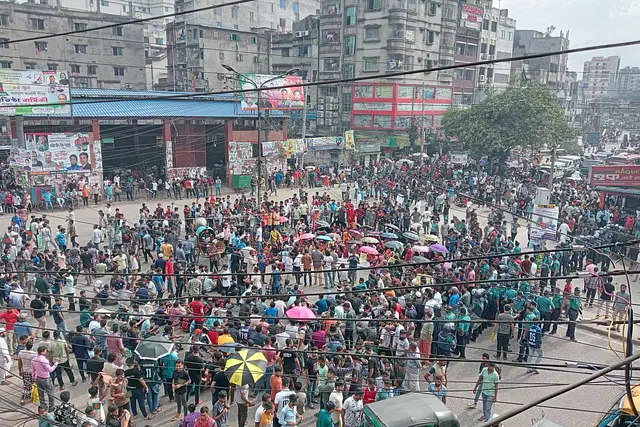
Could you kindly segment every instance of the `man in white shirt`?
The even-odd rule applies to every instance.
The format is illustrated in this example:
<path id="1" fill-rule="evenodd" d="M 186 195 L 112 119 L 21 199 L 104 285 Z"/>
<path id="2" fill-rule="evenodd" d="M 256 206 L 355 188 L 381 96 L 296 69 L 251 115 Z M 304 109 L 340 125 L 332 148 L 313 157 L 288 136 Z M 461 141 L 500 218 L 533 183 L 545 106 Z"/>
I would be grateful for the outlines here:
<path id="1" fill-rule="evenodd" d="M 282 414 L 283 410 L 289 403 L 291 396 L 295 396 L 295 393 L 289 389 L 289 384 L 283 384 L 283 389 L 279 391 L 276 395 L 274 399 L 275 413 L 275 417 L 279 419 Z"/>
<path id="2" fill-rule="evenodd" d="M 340 379 L 341 380 L 336 381 L 334 391 L 330 394 L 329 398 L 329 402 L 332 402 L 335 406 L 335 410 L 331 413 L 331 417 L 334 424 L 339 426 L 344 424 L 343 394 L 344 386 L 345 385 L 344 381 Z"/>
<path id="3" fill-rule="evenodd" d="M 352 396 L 345 400 L 343 405 L 344 413 L 345 427 L 360 427 L 362 423 L 363 404 L 362 400 L 363 396 L 362 392 L 358 391 Z"/>

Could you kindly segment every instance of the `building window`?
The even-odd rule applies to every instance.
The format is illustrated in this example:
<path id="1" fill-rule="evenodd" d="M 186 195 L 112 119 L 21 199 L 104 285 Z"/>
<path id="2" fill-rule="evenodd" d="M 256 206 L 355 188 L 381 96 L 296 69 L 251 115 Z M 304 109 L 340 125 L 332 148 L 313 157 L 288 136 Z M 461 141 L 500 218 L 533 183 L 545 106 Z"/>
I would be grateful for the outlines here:
<path id="1" fill-rule="evenodd" d="M 357 21 L 357 10 L 355 6 L 349 6 L 351 7 L 346 7 L 346 22 L 345 20 L 346 25 L 356 25 Z"/>
<path id="2" fill-rule="evenodd" d="M 239 7 L 235 6 L 233 7 L 232 8 L 232 18 L 237 19 L 239 14 Z"/>
<path id="3" fill-rule="evenodd" d="M 224 52 L 219 52 L 219 58 L 220 60 L 224 60 L 225 56 L 224 57 Z"/>
<path id="4" fill-rule="evenodd" d="M 435 42 L 435 31 L 431 30 L 427 30 L 426 39 L 426 43 L 429 44 L 434 44 Z"/>
<path id="5" fill-rule="evenodd" d="M 251 43 L 253 44 L 257 44 L 257 37 L 251 37 Z"/>
<path id="6" fill-rule="evenodd" d="M 80 74 L 81 72 L 81 66 L 79 65 L 72 65 L 70 66 L 71 70 L 71 73 L 74 74 Z"/>
<path id="7" fill-rule="evenodd" d="M 34 43 L 36 52 L 46 52 L 48 49 L 48 43 L 46 42 L 36 42 Z"/>
<path id="8" fill-rule="evenodd" d="M 114 76 L 119 77 L 121 77 L 125 75 L 125 68 L 123 67 L 113 67 L 114 75 Z"/>
<path id="9" fill-rule="evenodd" d="M 8 49 L 9 47 L 9 43 L 8 45 L 9 39 L 10 38 L 6 38 L 2 37 L 4 38 L 0 38 L 0 48 L 4 49 Z"/>
<path id="10" fill-rule="evenodd" d="M 286 9 L 287 4 L 286 1 L 287 0 L 280 0 L 280 8 L 282 9 Z"/>
<path id="11" fill-rule="evenodd" d="M 113 27 L 112 30 L 113 35 L 115 36 L 119 36 L 119 37 L 123 36 L 123 27 Z"/>
<path id="12" fill-rule="evenodd" d="M 88 27 L 89 26 L 85 23 L 74 23 L 75 31 L 86 31 Z"/>
<path id="13" fill-rule="evenodd" d="M 281 57 L 289 57 L 290 55 L 290 49 L 288 48 L 282 48 L 281 51 Z"/>
<path id="14" fill-rule="evenodd" d="M 513 40 L 513 32 L 509 31 L 508 34 L 508 40 L 511 41 Z"/>
<path id="15" fill-rule="evenodd" d="M 112 55 L 115 56 L 123 56 L 124 52 L 124 48 L 122 47 L 112 47 Z"/>
<path id="16" fill-rule="evenodd" d="M 355 76 L 355 64 L 344 64 L 343 69 L 343 78 L 348 79 L 354 78 Z"/>
<path id="17" fill-rule="evenodd" d="M 76 54 L 86 54 L 87 52 L 87 45 L 74 45 L 74 49 Z"/>
<path id="18" fill-rule="evenodd" d="M 488 31 L 490 26 L 489 21 L 488 19 L 483 19 L 482 24 L 482 29 Z"/>
<path id="19" fill-rule="evenodd" d="M 97 75 L 97 66 L 93 65 L 88 65 L 87 68 L 87 74 L 90 75 Z"/>
<path id="20" fill-rule="evenodd" d="M 344 54 L 347 55 L 355 55 L 356 45 L 356 39 L 355 35 L 349 35 L 345 37 L 344 41 L 345 45 L 345 50 Z"/>
<path id="21" fill-rule="evenodd" d="M 221 21 L 217 21 L 216 24 L 216 26 L 221 28 L 223 27 L 223 23 Z"/>
<path id="22" fill-rule="evenodd" d="M 37 64 L 35 63 L 25 63 L 25 69 L 28 70 L 33 70 L 37 69 Z"/>
<path id="23" fill-rule="evenodd" d="M 6 15 L 0 15 L 0 26 L 7 26 L 8 24 L 8 16 Z"/>
<path id="24" fill-rule="evenodd" d="M 364 71 L 378 71 L 378 59 L 377 57 L 373 57 L 367 58 L 365 56 L 364 61 Z"/>
<path id="25" fill-rule="evenodd" d="M 352 93 L 350 92 L 348 93 L 343 93 L 343 111 L 346 113 L 351 113 L 352 109 Z"/>
<path id="26" fill-rule="evenodd" d="M 155 43 L 159 45 L 164 45 L 164 39 L 162 38 L 156 38 Z"/>
<path id="27" fill-rule="evenodd" d="M 496 45 L 494 44 L 490 44 L 489 47 L 489 55 L 495 55 L 496 47 Z"/>
<path id="28" fill-rule="evenodd" d="M 497 32 L 497 23 L 496 21 L 492 21 L 491 24 L 491 32 Z"/>
<path id="29" fill-rule="evenodd" d="M 285 29 L 286 27 L 286 19 L 282 18 L 279 19 L 279 24 L 280 28 Z"/>
<path id="30" fill-rule="evenodd" d="M 241 39 L 239 34 L 232 33 L 230 36 L 230 40 L 233 41 L 240 41 Z"/>
<path id="31" fill-rule="evenodd" d="M 243 62 L 244 55 L 242 54 L 237 54 L 237 62 Z"/>
<path id="32" fill-rule="evenodd" d="M 271 9 L 271 13 L 274 13 L 275 11 L 275 7 L 274 3 L 271 3 L 270 5 Z"/>
<path id="33" fill-rule="evenodd" d="M 500 37 L 500 38 L 504 40 L 506 37 L 506 32 L 505 30 L 501 30 Z"/>
<path id="34" fill-rule="evenodd" d="M 481 43 L 481 54 L 486 54 L 487 52 L 487 43 Z"/>
<path id="35" fill-rule="evenodd" d="M 430 1 L 428 7 L 428 14 L 432 16 L 436 15 L 437 11 L 437 3 L 433 1 Z"/>
<path id="36" fill-rule="evenodd" d="M 381 8 L 381 0 L 367 0 L 366 6 L 367 8 L 367 10 L 377 10 Z"/>
<path id="37" fill-rule="evenodd" d="M 37 30 L 44 30 L 45 28 L 44 20 L 42 19 L 32 19 L 34 18 L 30 19 L 31 28 Z"/>
<path id="38" fill-rule="evenodd" d="M 11 68 L 11 62 L 9 61 L 0 61 L 0 68 L 5 69 Z"/>
<path id="39" fill-rule="evenodd" d="M 298 46 L 298 56 L 308 56 L 309 54 L 309 46 Z"/>
<path id="40" fill-rule="evenodd" d="M 101 4 L 102 7 L 109 7 L 109 1 L 107 0 L 101 0 L 100 4 Z"/>
<path id="41" fill-rule="evenodd" d="M 48 71 L 57 71 L 58 65 L 54 63 L 50 63 L 46 65 L 48 66 L 47 67 Z"/>
<path id="42" fill-rule="evenodd" d="M 254 12 L 249 12 L 249 18 L 250 22 L 254 22 L 255 20 L 255 16 Z"/>
<path id="43" fill-rule="evenodd" d="M 221 16 L 222 14 L 222 10 L 221 8 L 218 8 L 214 9 L 214 15 L 217 16 Z"/>
<path id="44" fill-rule="evenodd" d="M 323 63 L 325 72 L 326 71 L 333 72 L 339 71 L 340 66 L 340 62 L 338 58 L 325 58 Z"/>
<path id="45" fill-rule="evenodd" d="M 213 37 L 214 39 L 218 39 L 219 37 L 219 32 L 217 31 L 213 31 Z"/>
<path id="46" fill-rule="evenodd" d="M 380 40 L 380 28 L 376 26 L 377 27 L 365 27 L 365 40 Z"/>

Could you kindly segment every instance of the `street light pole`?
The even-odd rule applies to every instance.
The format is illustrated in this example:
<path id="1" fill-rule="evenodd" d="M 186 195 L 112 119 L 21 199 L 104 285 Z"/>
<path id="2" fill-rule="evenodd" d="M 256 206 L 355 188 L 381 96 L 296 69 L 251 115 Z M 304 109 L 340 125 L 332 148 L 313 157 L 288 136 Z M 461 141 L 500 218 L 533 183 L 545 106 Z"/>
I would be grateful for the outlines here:
<path id="1" fill-rule="evenodd" d="M 262 201 L 262 197 L 261 193 L 262 189 L 261 181 L 262 175 L 262 158 L 263 156 L 261 132 L 262 134 L 261 117 L 261 93 L 263 88 L 267 83 L 297 73 L 299 69 L 295 68 L 289 70 L 277 76 L 271 78 L 258 85 L 258 83 L 244 74 L 239 72 L 231 66 L 226 64 L 222 64 L 222 67 L 238 76 L 243 80 L 237 79 L 241 82 L 245 81 L 253 85 L 257 92 L 257 133 L 258 155 L 256 165 L 257 163 L 257 201 L 258 209 L 260 212 Z"/>

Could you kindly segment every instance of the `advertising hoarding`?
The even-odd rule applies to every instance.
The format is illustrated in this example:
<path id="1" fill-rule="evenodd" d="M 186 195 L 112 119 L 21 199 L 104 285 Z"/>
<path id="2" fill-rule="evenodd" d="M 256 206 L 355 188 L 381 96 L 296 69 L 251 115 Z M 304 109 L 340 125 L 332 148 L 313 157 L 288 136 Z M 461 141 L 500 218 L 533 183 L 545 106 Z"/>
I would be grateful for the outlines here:
<path id="1" fill-rule="evenodd" d="M 301 85 L 293 87 L 260 91 L 260 109 L 269 110 L 300 110 L 304 108 L 305 97 L 302 77 L 298 76 L 287 76 L 268 81 L 276 76 L 268 75 L 248 74 L 240 76 L 241 89 L 248 91 L 241 93 L 241 109 L 244 111 L 253 111 L 258 109 L 258 97 L 256 87 L 262 87 L 266 88 L 295 85 Z"/>
<path id="2" fill-rule="evenodd" d="M 533 224 L 530 235 L 532 240 L 548 240 L 555 241 L 558 227 L 559 207 L 552 205 L 535 205 L 534 208 L 532 218 Z"/>
<path id="3" fill-rule="evenodd" d="M 313 151 L 336 150 L 336 149 L 340 150 L 345 148 L 345 141 L 344 137 L 319 137 L 315 138 L 307 138 L 308 151 Z"/>
<path id="4" fill-rule="evenodd" d="M 640 187 L 640 165 L 595 165 L 591 167 L 590 174 L 590 184 L 615 187 Z"/>
<path id="5" fill-rule="evenodd" d="M 466 3 L 462 5 L 461 12 L 461 22 L 462 26 L 476 30 L 480 30 L 482 26 L 483 14 L 483 9 L 476 6 L 470 5 Z"/>
<path id="6" fill-rule="evenodd" d="M 99 143 L 93 141 L 91 133 L 25 133 L 25 149 L 18 149 L 11 152 L 9 161 L 11 165 L 19 167 L 34 174 L 63 173 L 90 173 L 93 169 L 102 169 L 101 155 L 97 156 L 96 147 Z"/>
<path id="7" fill-rule="evenodd" d="M 28 115 L 51 116 L 71 116 L 70 94 L 68 72 L 29 70 L 24 71 L 7 69 L 0 69 L 0 115 L 15 116 Z"/>

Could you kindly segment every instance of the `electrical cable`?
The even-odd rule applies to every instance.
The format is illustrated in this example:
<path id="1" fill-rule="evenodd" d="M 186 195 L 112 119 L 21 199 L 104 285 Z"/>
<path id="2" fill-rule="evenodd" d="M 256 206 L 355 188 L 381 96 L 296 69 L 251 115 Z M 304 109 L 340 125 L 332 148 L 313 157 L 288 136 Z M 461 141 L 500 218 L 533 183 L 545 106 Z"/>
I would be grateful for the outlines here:
<path id="1" fill-rule="evenodd" d="M 461 64 L 446 65 L 433 68 L 410 70 L 348 78 L 311 82 L 305 82 L 278 86 L 247 89 L 230 90 L 207 92 L 199 92 L 188 95 L 183 94 L 185 93 L 155 97 L 154 100 L 189 98 L 204 98 L 215 95 L 236 94 L 249 92 L 277 90 L 283 89 L 320 86 L 363 81 L 375 80 L 383 78 L 395 77 L 439 71 L 451 70 L 459 68 L 466 68 L 478 66 L 512 62 L 517 61 L 535 59 L 606 49 L 640 45 L 640 40 L 630 40 L 628 41 L 596 45 L 592 45 L 564 50 L 532 54 L 506 58 L 484 60 Z M 65 103 L 65 105 L 120 102 L 127 101 L 133 101 L 150 98 L 146 97 L 142 98 L 121 97 L 95 101 L 72 101 Z M 216 6 L 209 6 L 206 8 L 213 8 L 247 2 L 252 0 L 238 0 L 238 1 Z M 49 107 L 59 105 L 55 103 L 49 104 L 30 104 L 29 107 L 45 106 Z M 9 41 L 8 43 L 41 39 L 38 37 Z M 123 26 L 118 24 L 84 30 L 83 32 L 90 31 L 101 28 L 110 28 L 114 26 Z M 48 36 L 47 38 L 55 37 L 69 33 L 60 33 Z M 193 13 L 199 10 L 194 10 L 182 13 Z M 12 107 L 19 107 L 27 105 L 12 105 Z M 248 114 L 246 118 L 250 118 L 253 116 Z"/>
<path id="2" fill-rule="evenodd" d="M 4 45 L 14 44 L 31 41 L 41 40 L 70 35 L 81 34 L 100 30 L 120 27 L 162 19 L 180 16 L 225 7 L 238 5 L 250 2 L 255 0 L 236 0 L 230 2 L 182 11 L 161 15 L 145 18 L 141 18 L 127 21 L 120 23 L 111 24 L 88 28 L 37 36 L 19 39 L 3 41 Z"/>

